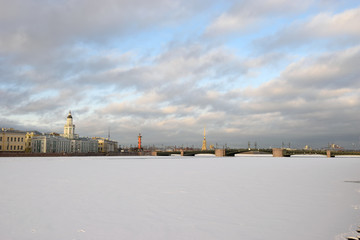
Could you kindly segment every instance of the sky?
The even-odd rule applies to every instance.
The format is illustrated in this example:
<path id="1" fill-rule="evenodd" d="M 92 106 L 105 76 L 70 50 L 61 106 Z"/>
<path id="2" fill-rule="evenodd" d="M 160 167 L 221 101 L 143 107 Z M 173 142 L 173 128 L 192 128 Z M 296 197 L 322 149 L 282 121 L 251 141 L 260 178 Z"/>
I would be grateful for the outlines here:
<path id="1" fill-rule="evenodd" d="M 331 142 L 347 148 L 360 148 L 360 23 L 360 2 L 356 0 L 292 0 L 228 0 L 224 1 L 206 0 L 101 0 L 40 0 L 36 1 L 16 0 L 0 0 L 0 127 L 10 127 L 20 130 L 62 133 L 68 112 L 71 110 L 77 134 L 84 137 L 107 137 L 110 128 L 111 139 L 118 141 L 120 145 L 136 145 L 138 133 L 142 133 L 144 145 L 169 145 L 201 147 L 205 126 L 207 143 L 219 146 L 238 147 L 247 147 L 248 142 L 259 147 L 278 147 L 283 145 L 300 148 L 308 145 L 315 148 L 325 147 Z"/>

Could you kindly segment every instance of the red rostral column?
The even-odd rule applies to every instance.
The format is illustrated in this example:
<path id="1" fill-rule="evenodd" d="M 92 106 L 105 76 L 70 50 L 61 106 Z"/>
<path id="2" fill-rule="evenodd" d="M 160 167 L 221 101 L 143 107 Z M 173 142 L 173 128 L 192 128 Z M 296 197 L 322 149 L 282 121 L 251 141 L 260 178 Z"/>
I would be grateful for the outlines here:
<path id="1" fill-rule="evenodd" d="M 141 144 L 141 139 L 142 137 L 140 133 L 139 132 L 138 141 L 138 150 L 141 150 L 142 149 Z"/>

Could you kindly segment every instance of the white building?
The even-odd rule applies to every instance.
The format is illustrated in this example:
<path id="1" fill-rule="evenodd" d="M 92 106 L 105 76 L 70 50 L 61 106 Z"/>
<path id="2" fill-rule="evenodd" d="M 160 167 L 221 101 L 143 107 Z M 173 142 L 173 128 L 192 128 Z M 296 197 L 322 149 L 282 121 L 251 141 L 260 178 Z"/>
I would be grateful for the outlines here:
<path id="1" fill-rule="evenodd" d="M 34 136 L 31 140 L 32 152 L 37 153 L 98 153 L 98 141 L 93 139 L 87 138 L 80 138 L 75 132 L 75 126 L 73 123 L 73 119 L 70 110 L 67 119 L 66 123 L 64 126 L 64 134 L 58 135 L 60 134 L 49 134 L 38 136 Z"/>
<path id="2" fill-rule="evenodd" d="M 87 138 L 83 138 L 79 139 L 69 140 L 71 141 L 70 146 L 70 152 L 75 153 L 94 153 L 98 152 L 98 141 L 96 140 L 91 139 Z"/>
<path id="3" fill-rule="evenodd" d="M 31 140 L 32 152 L 35 153 L 69 153 L 70 151 L 70 140 L 66 138 L 60 136 L 50 135 L 42 135 L 40 136 L 34 136 Z"/>

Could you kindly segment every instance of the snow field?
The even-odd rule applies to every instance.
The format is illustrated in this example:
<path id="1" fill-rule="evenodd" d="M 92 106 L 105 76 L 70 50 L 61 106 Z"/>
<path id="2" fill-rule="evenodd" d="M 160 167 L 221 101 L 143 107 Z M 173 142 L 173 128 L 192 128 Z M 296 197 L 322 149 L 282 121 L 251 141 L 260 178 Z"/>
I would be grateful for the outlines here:
<path id="1" fill-rule="evenodd" d="M 0 239 L 20 240 L 25 239 L 71 239 L 184 239 L 280 239 L 288 235 L 294 240 L 315 239 L 340 239 L 352 233 L 360 222 L 360 184 L 356 182 L 360 180 L 360 158 L 272 158 L 260 157 L 249 157 L 97 157 L 21 158 L 0 158 Z"/>

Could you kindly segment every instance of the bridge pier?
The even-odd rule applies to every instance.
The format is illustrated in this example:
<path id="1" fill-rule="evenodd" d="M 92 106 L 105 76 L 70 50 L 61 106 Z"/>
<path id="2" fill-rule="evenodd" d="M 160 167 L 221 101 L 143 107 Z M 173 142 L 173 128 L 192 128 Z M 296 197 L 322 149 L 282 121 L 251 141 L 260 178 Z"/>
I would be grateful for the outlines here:
<path id="1" fill-rule="evenodd" d="M 272 149 L 273 157 L 284 157 L 284 153 L 283 149 L 279 148 L 274 148 Z"/>
<path id="2" fill-rule="evenodd" d="M 225 149 L 215 149 L 215 156 L 218 157 L 222 157 L 226 156 L 225 153 Z"/>
<path id="3" fill-rule="evenodd" d="M 182 156 L 184 156 L 184 150 L 180 150 L 181 157 Z"/>
<path id="4" fill-rule="evenodd" d="M 327 150 L 326 153 L 327 157 L 330 158 L 335 156 L 333 155 L 331 155 L 331 150 Z"/>
<path id="5" fill-rule="evenodd" d="M 290 154 L 284 154 L 285 150 L 281 148 L 274 148 L 272 149 L 273 153 L 273 157 L 290 157 Z"/>
<path id="6" fill-rule="evenodd" d="M 151 154 L 151 156 L 157 156 L 157 152 L 156 151 L 152 151 Z"/>

